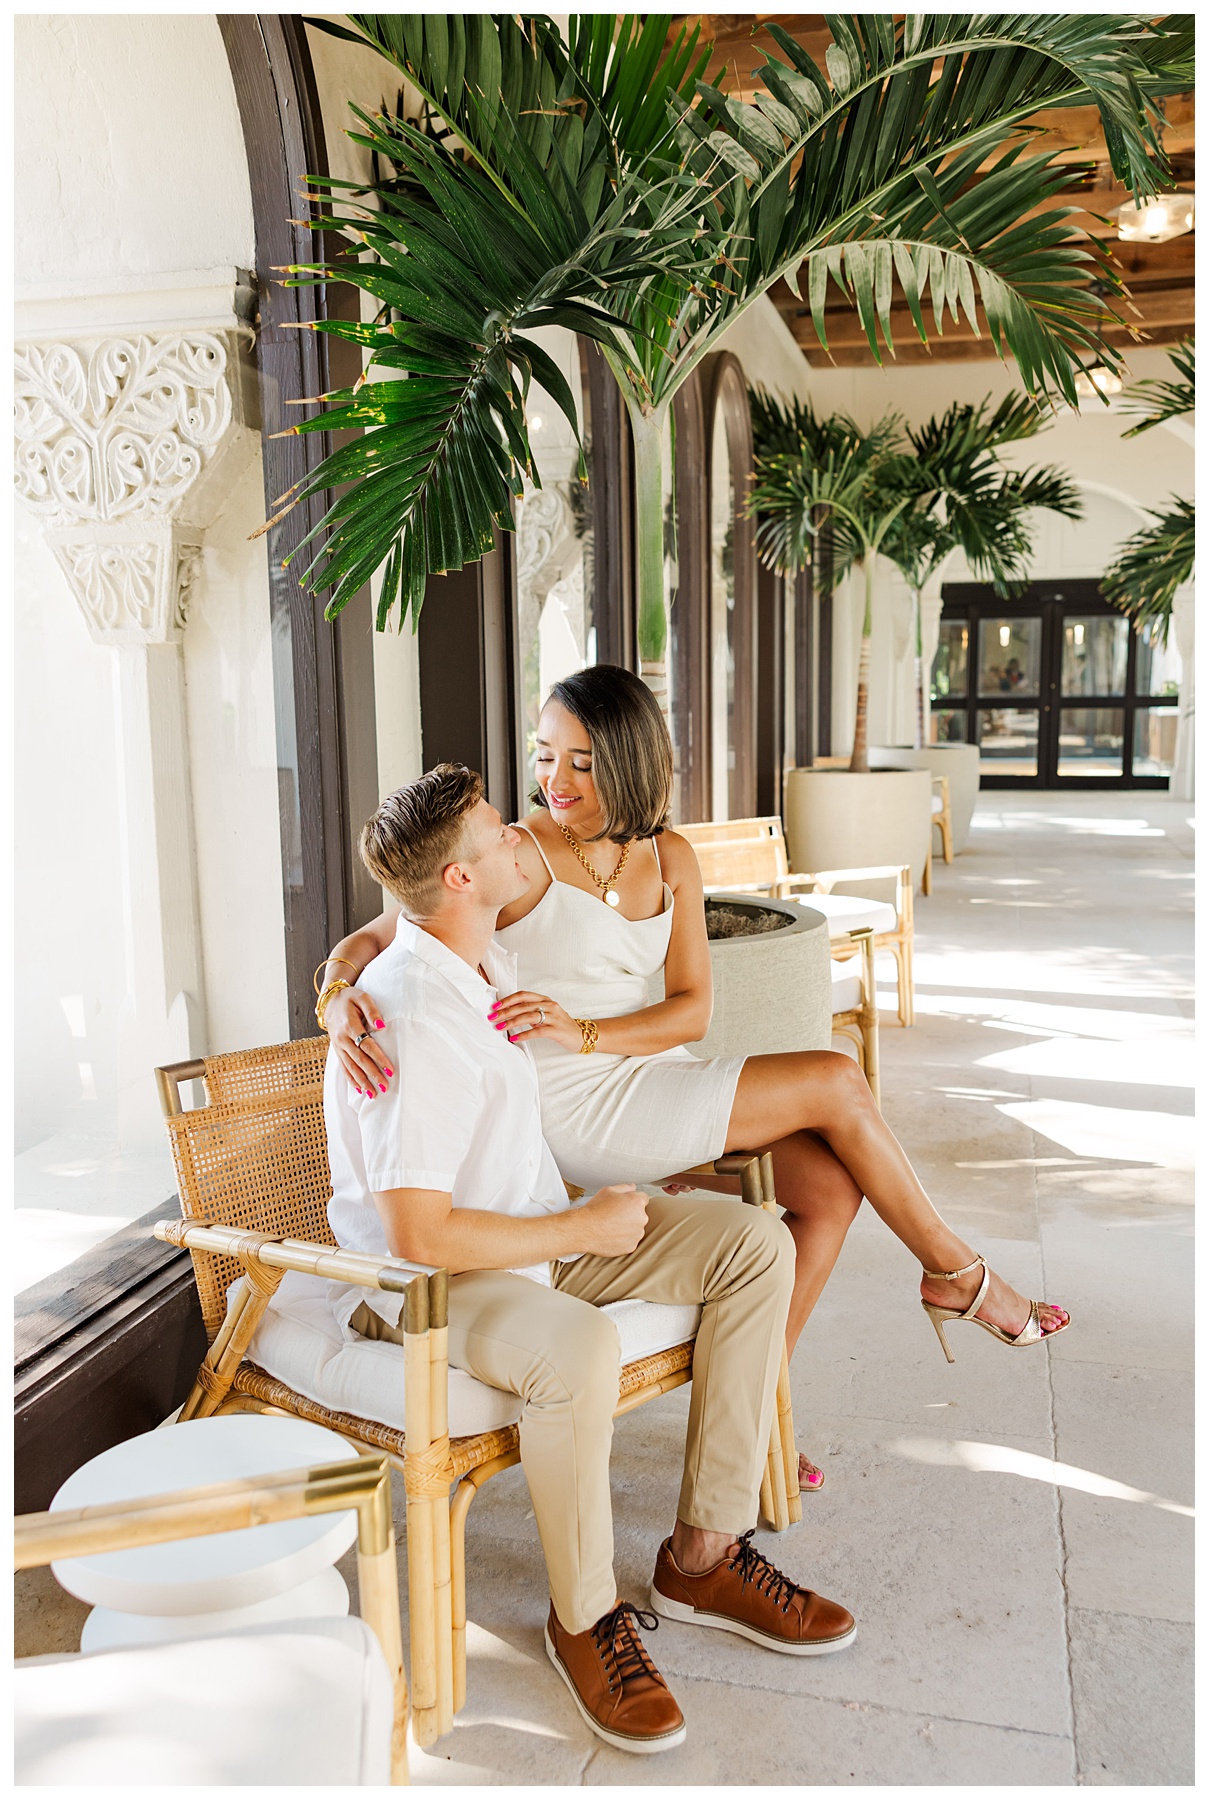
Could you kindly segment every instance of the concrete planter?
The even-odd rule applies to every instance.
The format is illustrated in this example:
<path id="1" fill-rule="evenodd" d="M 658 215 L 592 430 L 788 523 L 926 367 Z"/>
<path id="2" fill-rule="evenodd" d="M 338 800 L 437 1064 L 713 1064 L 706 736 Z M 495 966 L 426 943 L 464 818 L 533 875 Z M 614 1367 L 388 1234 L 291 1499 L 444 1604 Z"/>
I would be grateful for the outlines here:
<path id="1" fill-rule="evenodd" d="M 948 744 L 921 748 L 890 746 L 869 749 L 869 764 L 878 769 L 927 769 L 934 775 L 947 776 L 953 827 L 953 850 L 959 854 L 968 844 L 971 821 L 980 785 L 980 754 L 977 744 Z"/>
<path id="2" fill-rule="evenodd" d="M 832 1003 L 828 926 L 822 915 L 799 905 L 744 895 L 714 894 L 709 899 L 752 913 L 771 911 L 785 916 L 784 927 L 756 935 L 715 940 L 709 943 L 714 987 L 713 1017 L 706 1037 L 687 1048 L 702 1057 L 761 1054 L 830 1048 Z M 662 976 L 651 983 L 651 1004 L 663 998 Z"/>
<path id="3" fill-rule="evenodd" d="M 803 768 L 787 773 L 784 816 L 791 871 L 800 872 L 885 864 L 910 864 L 913 889 L 919 891 L 931 836 L 931 777 L 927 769 L 887 770 L 858 775 L 844 770 Z"/>

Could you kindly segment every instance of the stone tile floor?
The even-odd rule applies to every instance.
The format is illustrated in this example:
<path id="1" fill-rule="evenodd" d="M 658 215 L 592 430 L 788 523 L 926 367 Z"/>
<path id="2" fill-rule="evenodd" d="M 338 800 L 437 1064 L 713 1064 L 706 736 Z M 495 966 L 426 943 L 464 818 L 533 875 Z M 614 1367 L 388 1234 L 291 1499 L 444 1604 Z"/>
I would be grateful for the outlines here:
<path id="1" fill-rule="evenodd" d="M 1178 1785 L 1192 1782 L 1191 1143 L 1191 808 L 1159 794 L 982 795 L 969 847 L 917 905 L 917 1026 L 899 1030 L 889 985 L 882 990 L 884 1109 L 942 1211 L 1021 1288 L 1066 1304 L 1076 1324 L 1060 1342 L 1016 1359 L 982 1332 L 952 1333 L 957 1365 L 949 1368 L 917 1303 L 914 1264 L 866 1207 L 858 1220 L 792 1369 L 799 1439 L 828 1472 L 800 1527 L 762 1544 L 795 1577 L 847 1602 L 860 1619 L 860 1638 L 843 1656 L 802 1661 L 772 1656 L 733 1638 L 664 1622 L 650 1646 L 685 1710 L 690 1735 L 683 1749 L 638 1763 L 590 1737 L 544 1657 L 544 1572 L 522 1471 L 491 1481 L 469 1514 L 469 1701 L 449 1736 L 411 1758 L 414 1785 Z M 687 1397 L 682 1390 L 618 1422 L 613 1458 L 619 1589 L 642 1601 L 659 1541 L 672 1523 Z M 23 1587 L 17 1622 L 26 1651 L 74 1647 L 83 1611 L 40 1572 Z"/>

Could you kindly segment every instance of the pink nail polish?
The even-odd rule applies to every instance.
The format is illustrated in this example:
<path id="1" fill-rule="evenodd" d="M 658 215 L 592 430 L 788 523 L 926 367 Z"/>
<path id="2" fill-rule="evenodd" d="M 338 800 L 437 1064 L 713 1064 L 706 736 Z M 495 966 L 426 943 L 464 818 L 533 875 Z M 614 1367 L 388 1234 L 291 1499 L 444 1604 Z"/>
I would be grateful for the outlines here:
<path id="1" fill-rule="evenodd" d="M 385 1084 L 379 1084 L 381 1094 L 385 1094 L 386 1090 Z"/>
<path id="2" fill-rule="evenodd" d="M 808 1484 L 812 1486 L 819 1485 L 821 1478 L 818 1474 L 815 1474 L 808 1476 Z"/>
<path id="3" fill-rule="evenodd" d="M 362 1094 L 363 1090 L 358 1086 L 355 1091 L 360 1095 Z"/>
<path id="4" fill-rule="evenodd" d="M 387 1066 L 384 1071 L 387 1077 L 393 1077 L 393 1070 Z"/>
<path id="5" fill-rule="evenodd" d="M 384 1029 L 384 1021 L 378 1018 L 375 1022 L 375 1029 Z"/>

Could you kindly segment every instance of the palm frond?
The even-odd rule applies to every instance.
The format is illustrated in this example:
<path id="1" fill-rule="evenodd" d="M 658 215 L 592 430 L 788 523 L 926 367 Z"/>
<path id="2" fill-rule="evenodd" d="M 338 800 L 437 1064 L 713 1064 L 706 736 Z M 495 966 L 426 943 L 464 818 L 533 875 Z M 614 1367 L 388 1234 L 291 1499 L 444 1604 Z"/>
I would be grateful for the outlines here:
<path id="1" fill-rule="evenodd" d="M 1132 437 L 1174 418 L 1189 414 L 1195 410 L 1195 360 L 1194 339 L 1189 337 L 1170 349 L 1169 356 L 1180 376 L 1176 381 L 1155 379 L 1140 381 L 1127 389 L 1122 397 L 1124 409 L 1134 414 L 1141 414 L 1140 422 L 1121 435 Z"/>
<path id="2" fill-rule="evenodd" d="M 322 320 L 316 328 L 352 338 L 368 351 L 370 370 L 407 378 L 375 380 L 326 396 L 326 409 L 293 428 L 300 433 L 360 428 L 362 434 L 327 457 L 285 502 L 286 511 L 306 495 L 349 484 L 304 542 L 323 539 L 303 583 L 331 593 L 326 612 L 332 618 L 385 562 L 378 623 L 384 624 L 397 601 L 402 617 L 418 615 L 427 576 L 479 559 L 490 546 L 494 528 L 508 528 L 523 472 L 537 481 L 525 420 L 524 394 L 535 377 L 578 428 L 571 392 L 551 360 L 527 333 L 538 326 L 557 323 L 619 352 L 621 323 L 601 305 L 610 277 L 634 285 L 662 274 L 694 227 L 680 223 L 686 196 L 670 200 L 633 181 L 592 226 L 553 202 L 554 189 L 517 139 L 513 202 L 503 208 L 488 177 L 473 165 L 449 156 L 421 133 L 395 121 L 392 143 L 421 199 L 399 191 L 361 231 L 376 260 L 300 266 L 290 273 L 294 283 L 340 278 L 369 294 L 381 309 L 372 324 Z"/>
<path id="3" fill-rule="evenodd" d="M 1153 636 L 1166 647 L 1176 590 L 1192 578 L 1194 567 L 1195 512 L 1192 502 L 1176 498 L 1168 512 L 1152 514 L 1156 522 L 1130 537 L 1099 581 L 1103 597 L 1129 617 L 1137 630 L 1149 624 Z"/>

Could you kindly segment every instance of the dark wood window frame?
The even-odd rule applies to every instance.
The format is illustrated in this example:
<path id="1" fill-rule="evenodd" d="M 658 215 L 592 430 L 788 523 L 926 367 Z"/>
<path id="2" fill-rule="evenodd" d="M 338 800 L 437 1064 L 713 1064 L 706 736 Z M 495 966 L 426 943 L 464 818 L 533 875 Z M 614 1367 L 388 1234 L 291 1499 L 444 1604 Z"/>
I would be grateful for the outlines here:
<path id="1" fill-rule="evenodd" d="M 981 784 L 984 789 L 1074 791 L 1168 790 L 1169 777 L 1132 774 L 1134 721 L 1137 711 L 1178 710 L 1178 696 L 1142 695 L 1134 693 L 1139 637 L 1129 629 L 1123 694 L 1064 696 L 1060 690 L 1062 624 L 1066 615 L 1119 618 L 1123 615 L 1103 599 L 1096 579 L 1074 578 L 1034 583 L 1019 597 L 1003 601 L 988 584 L 946 582 L 942 588 L 942 621 L 963 620 L 970 629 L 966 692 L 932 702 L 932 710 L 955 711 L 966 716 L 966 742 L 975 741 L 970 728 L 980 711 L 995 710 L 994 696 L 976 693 L 979 622 L 989 616 L 1013 619 L 1040 617 L 1042 624 L 1042 692 L 1035 697 L 1009 700 L 1012 709 L 1038 713 L 1041 720 L 1066 710 L 1111 710 L 1123 713 L 1122 775 L 1059 776 L 1046 757 L 1046 731 L 1039 726 L 1037 776 L 995 774 L 992 759 L 983 762 Z"/>

